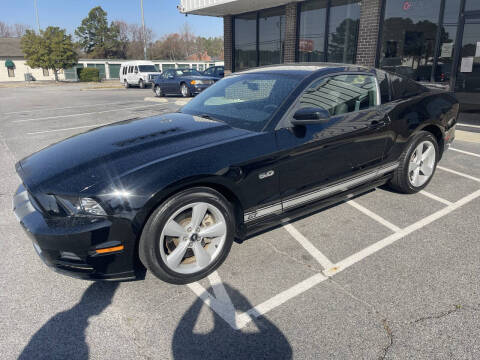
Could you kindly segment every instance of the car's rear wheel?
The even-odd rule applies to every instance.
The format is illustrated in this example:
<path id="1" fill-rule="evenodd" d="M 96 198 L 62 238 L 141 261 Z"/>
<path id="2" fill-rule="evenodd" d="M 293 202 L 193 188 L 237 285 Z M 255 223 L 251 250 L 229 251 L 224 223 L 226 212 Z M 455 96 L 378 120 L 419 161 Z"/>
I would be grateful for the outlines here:
<path id="1" fill-rule="evenodd" d="M 190 97 L 191 95 L 190 91 L 188 87 L 185 83 L 182 83 L 181 86 L 180 91 L 181 89 L 181 93 L 183 97 Z"/>
<path id="2" fill-rule="evenodd" d="M 124 80 L 124 86 L 127 90 L 129 88 L 129 84 L 127 80 Z"/>
<path id="3" fill-rule="evenodd" d="M 141 78 L 139 81 L 139 86 L 142 90 L 143 89 L 145 88 L 145 84 L 143 80 Z"/>
<path id="4" fill-rule="evenodd" d="M 154 92 L 156 97 L 162 97 L 163 95 L 162 91 L 159 85 L 155 85 L 154 88 Z"/>
<path id="5" fill-rule="evenodd" d="M 228 255 L 234 238 L 234 218 L 231 204 L 218 192 L 209 188 L 199 187 L 184 191 L 172 197 L 154 211 L 144 228 L 139 245 L 140 258 L 144 266 L 160 279 L 170 283 L 179 284 L 190 283 L 206 276 L 218 268 Z"/>
<path id="6" fill-rule="evenodd" d="M 436 168 L 439 151 L 436 139 L 431 133 L 422 131 L 414 137 L 401 156 L 399 167 L 395 170 L 394 175 L 390 183 L 391 187 L 398 191 L 405 193 L 415 193 L 420 191 L 428 185 L 432 178 Z"/>

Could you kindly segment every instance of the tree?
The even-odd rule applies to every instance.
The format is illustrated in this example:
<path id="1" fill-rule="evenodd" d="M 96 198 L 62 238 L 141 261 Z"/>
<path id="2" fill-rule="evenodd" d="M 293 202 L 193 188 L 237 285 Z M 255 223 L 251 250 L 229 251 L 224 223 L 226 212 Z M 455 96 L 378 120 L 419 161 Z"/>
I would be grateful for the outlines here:
<path id="1" fill-rule="evenodd" d="M 91 9 L 87 17 L 83 19 L 81 25 L 75 30 L 75 34 L 79 39 L 79 45 L 89 58 L 124 58 L 125 54 L 122 50 L 122 44 L 120 38 L 120 29 L 118 25 L 112 22 L 109 27 L 107 19 L 107 13 L 99 6 Z"/>
<path id="2" fill-rule="evenodd" d="M 17 23 L 10 25 L 4 22 L 0 21 L 0 37 L 20 37 L 24 35 L 27 29 L 29 29 L 28 25 Z"/>
<path id="3" fill-rule="evenodd" d="M 113 22 L 115 25 L 119 27 L 119 37 L 126 55 L 126 58 L 131 59 L 142 59 L 144 56 L 143 47 L 144 49 L 144 39 L 143 30 L 141 26 L 137 24 L 129 24 L 124 21 L 118 20 Z M 151 48 L 154 34 L 151 28 L 145 27 L 145 34 L 147 46 L 147 53 L 149 58 L 152 58 Z"/>
<path id="4" fill-rule="evenodd" d="M 42 31 L 38 34 L 31 30 L 27 30 L 21 41 L 21 46 L 27 60 L 27 65 L 33 68 L 37 68 L 52 69 L 54 73 L 56 82 L 58 79 L 58 70 L 73 67 L 77 62 L 78 56 L 74 49 L 74 44 L 70 35 L 66 35 L 66 30 L 51 26 Z"/>

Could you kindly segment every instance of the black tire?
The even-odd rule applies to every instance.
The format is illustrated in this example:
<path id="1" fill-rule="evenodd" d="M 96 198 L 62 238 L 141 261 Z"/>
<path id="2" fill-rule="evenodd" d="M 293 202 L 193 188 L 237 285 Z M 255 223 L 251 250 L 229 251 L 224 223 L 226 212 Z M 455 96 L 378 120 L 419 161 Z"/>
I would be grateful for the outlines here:
<path id="1" fill-rule="evenodd" d="M 164 95 L 159 85 L 154 85 L 154 92 L 156 97 L 163 97 Z"/>
<path id="2" fill-rule="evenodd" d="M 139 257 L 144 266 L 158 278 L 166 282 L 174 284 L 185 284 L 193 282 L 205 277 L 217 269 L 223 262 L 226 258 L 231 248 L 235 234 L 235 225 L 234 212 L 231 203 L 227 201 L 223 195 L 213 189 L 205 187 L 196 187 L 181 192 L 171 197 L 156 209 L 149 218 L 143 230 L 139 243 Z M 197 202 L 205 202 L 211 204 L 220 210 L 226 222 L 226 237 L 223 246 L 218 255 L 207 267 L 200 271 L 188 274 L 172 271 L 162 258 L 160 251 L 160 240 L 163 229 L 170 217 L 179 209 L 189 204 Z"/>
<path id="3" fill-rule="evenodd" d="M 124 80 L 124 86 L 127 90 L 130 86 L 127 80 Z"/>
<path id="4" fill-rule="evenodd" d="M 181 93 L 184 98 L 191 97 L 191 93 L 188 87 L 185 83 L 182 83 L 180 89 Z M 185 89 L 187 90 L 184 90 Z"/>
<path id="5" fill-rule="evenodd" d="M 409 194 L 417 193 L 426 187 L 434 176 L 439 157 L 438 143 L 434 135 L 426 131 L 422 131 L 417 134 L 414 137 L 409 143 L 405 150 L 400 157 L 399 161 L 400 163 L 398 168 L 394 172 L 393 178 L 390 180 L 389 185 L 392 189 L 402 193 Z M 420 186 L 413 185 L 410 179 L 409 168 L 409 163 L 416 148 L 419 144 L 426 141 L 432 143 L 435 150 L 435 159 L 432 173 L 431 173 L 429 178 Z"/>
<path id="6" fill-rule="evenodd" d="M 143 89 L 145 88 L 145 84 L 143 80 L 141 78 L 139 81 L 139 86 L 142 90 Z"/>

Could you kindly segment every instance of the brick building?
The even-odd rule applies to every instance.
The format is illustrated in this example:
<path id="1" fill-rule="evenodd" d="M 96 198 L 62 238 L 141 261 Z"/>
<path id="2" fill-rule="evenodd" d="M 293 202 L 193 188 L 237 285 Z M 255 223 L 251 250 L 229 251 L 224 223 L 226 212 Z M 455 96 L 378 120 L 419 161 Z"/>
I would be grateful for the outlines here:
<path id="1" fill-rule="evenodd" d="M 181 0 L 179 7 L 180 12 L 200 15 L 224 17 L 225 72 L 233 72 L 252 67 L 285 62 L 330 62 L 353 63 L 379 67 L 421 81 L 433 82 L 448 86 L 455 91 L 465 109 L 472 109 L 480 103 L 480 0 L 306 0 L 300 1 L 280 0 Z"/>

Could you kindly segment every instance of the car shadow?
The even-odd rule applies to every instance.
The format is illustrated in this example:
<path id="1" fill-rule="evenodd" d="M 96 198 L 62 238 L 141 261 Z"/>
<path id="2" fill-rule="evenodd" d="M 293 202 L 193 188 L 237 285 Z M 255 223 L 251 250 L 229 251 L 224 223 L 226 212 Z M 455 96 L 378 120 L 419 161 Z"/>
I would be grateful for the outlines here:
<path id="1" fill-rule="evenodd" d="M 23 350 L 18 359 L 22 360 L 33 359 L 89 359 L 89 347 L 85 340 L 85 331 L 89 324 L 89 318 L 100 314 L 110 305 L 115 292 L 120 284 L 117 282 L 94 282 L 87 289 L 78 303 L 70 309 L 59 313 L 54 316 L 33 335 L 28 343 Z"/>
<path id="2" fill-rule="evenodd" d="M 235 330 L 217 314 L 213 310 L 213 329 L 205 333 L 194 332 L 204 302 L 198 297 L 193 305 L 189 308 L 180 321 L 173 335 L 172 346 L 173 358 L 178 360 L 201 359 L 272 359 L 281 360 L 292 359 L 292 349 L 286 337 L 274 324 L 264 317 L 254 318 L 250 324 L 256 325 L 247 331 Z M 233 303 L 240 304 L 241 308 L 235 309 L 243 312 L 248 310 L 252 307 L 248 300 L 237 290 L 224 283 L 226 290 L 232 299 Z"/>

